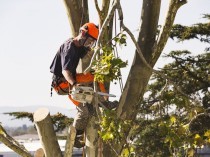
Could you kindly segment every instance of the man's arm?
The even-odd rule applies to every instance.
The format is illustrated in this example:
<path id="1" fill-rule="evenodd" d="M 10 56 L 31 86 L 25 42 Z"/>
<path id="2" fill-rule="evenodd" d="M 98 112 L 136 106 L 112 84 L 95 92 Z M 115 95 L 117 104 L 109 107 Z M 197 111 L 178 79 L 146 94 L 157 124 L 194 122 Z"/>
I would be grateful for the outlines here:
<path id="1" fill-rule="evenodd" d="M 72 74 L 69 70 L 63 70 L 62 73 L 65 78 L 72 86 L 76 84 L 76 80 L 74 78 Z"/>

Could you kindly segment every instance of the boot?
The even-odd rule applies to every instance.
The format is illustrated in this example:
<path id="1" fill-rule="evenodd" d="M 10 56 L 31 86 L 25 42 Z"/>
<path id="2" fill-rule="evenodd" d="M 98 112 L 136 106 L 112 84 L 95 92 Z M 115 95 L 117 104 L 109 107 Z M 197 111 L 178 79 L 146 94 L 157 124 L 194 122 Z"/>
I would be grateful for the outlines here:
<path id="1" fill-rule="evenodd" d="M 82 136 L 78 136 L 75 138 L 74 147 L 79 148 L 81 148 L 85 146 L 85 144 L 84 137 Z"/>
<path id="2" fill-rule="evenodd" d="M 74 147 L 79 148 L 81 148 L 85 146 L 84 135 L 84 130 L 76 130 L 76 135 L 74 145 Z"/>
<path id="3" fill-rule="evenodd" d="M 87 106 L 89 113 L 91 116 L 95 116 L 96 117 L 97 116 L 96 111 L 92 104 L 86 103 L 85 105 Z"/>

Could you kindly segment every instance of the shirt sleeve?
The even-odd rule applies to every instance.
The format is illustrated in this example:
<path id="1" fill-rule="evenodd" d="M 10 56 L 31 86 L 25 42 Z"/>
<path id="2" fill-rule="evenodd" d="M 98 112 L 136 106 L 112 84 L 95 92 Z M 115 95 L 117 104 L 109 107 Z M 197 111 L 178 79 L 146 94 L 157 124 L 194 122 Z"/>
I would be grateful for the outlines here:
<path id="1" fill-rule="evenodd" d="M 74 53 L 74 49 L 73 51 L 71 46 L 69 46 L 63 45 L 63 51 L 61 53 L 61 60 L 62 70 L 68 70 L 73 73 L 74 71 L 74 67 L 73 63 L 75 62 L 72 61 Z"/>

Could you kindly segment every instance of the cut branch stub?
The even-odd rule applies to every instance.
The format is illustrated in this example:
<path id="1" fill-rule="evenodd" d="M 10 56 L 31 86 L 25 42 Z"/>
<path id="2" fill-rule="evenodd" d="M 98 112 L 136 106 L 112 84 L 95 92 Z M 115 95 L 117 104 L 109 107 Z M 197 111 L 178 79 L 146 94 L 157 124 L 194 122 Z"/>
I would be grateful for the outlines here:
<path id="1" fill-rule="evenodd" d="M 36 110 L 33 117 L 34 117 L 34 122 L 38 132 L 39 137 L 41 141 L 42 146 L 44 151 L 45 157 L 62 157 L 62 153 L 59 146 L 56 135 L 54 131 L 53 124 L 50 115 L 49 110 L 46 108 L 38 108 L 40 109 Z"/>
<path id="2" fill-rule="evenodd" d="M 44 157 L 44 152 L 42 148 L 40 148 L 36 150 L 34 156 L 35 157 Z"/>

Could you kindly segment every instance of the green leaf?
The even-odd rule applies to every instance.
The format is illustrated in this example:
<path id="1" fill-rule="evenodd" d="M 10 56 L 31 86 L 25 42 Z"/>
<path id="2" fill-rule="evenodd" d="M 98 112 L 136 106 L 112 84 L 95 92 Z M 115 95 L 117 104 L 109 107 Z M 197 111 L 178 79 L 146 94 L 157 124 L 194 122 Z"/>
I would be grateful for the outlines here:
<path id="1" fill-rule="evenodd" d="M 207 130 L 204 134 L 204 136 L 209 137 L 210 139 L 210 130 Z"/>
<path id="2" fill-rule="evenodd" d="M 114 137 L 112 133 L 110 132 L 108 132 L 106 133 L 102 136 L 102 138 L 105 142 L 106 141 L 114 139 Z"/>
<path id="3" fill-rule="evenodd" d="M 176 123 L 176 117 L 175 116 L 171 116 L 170 119 L 171 124 Z"/>

